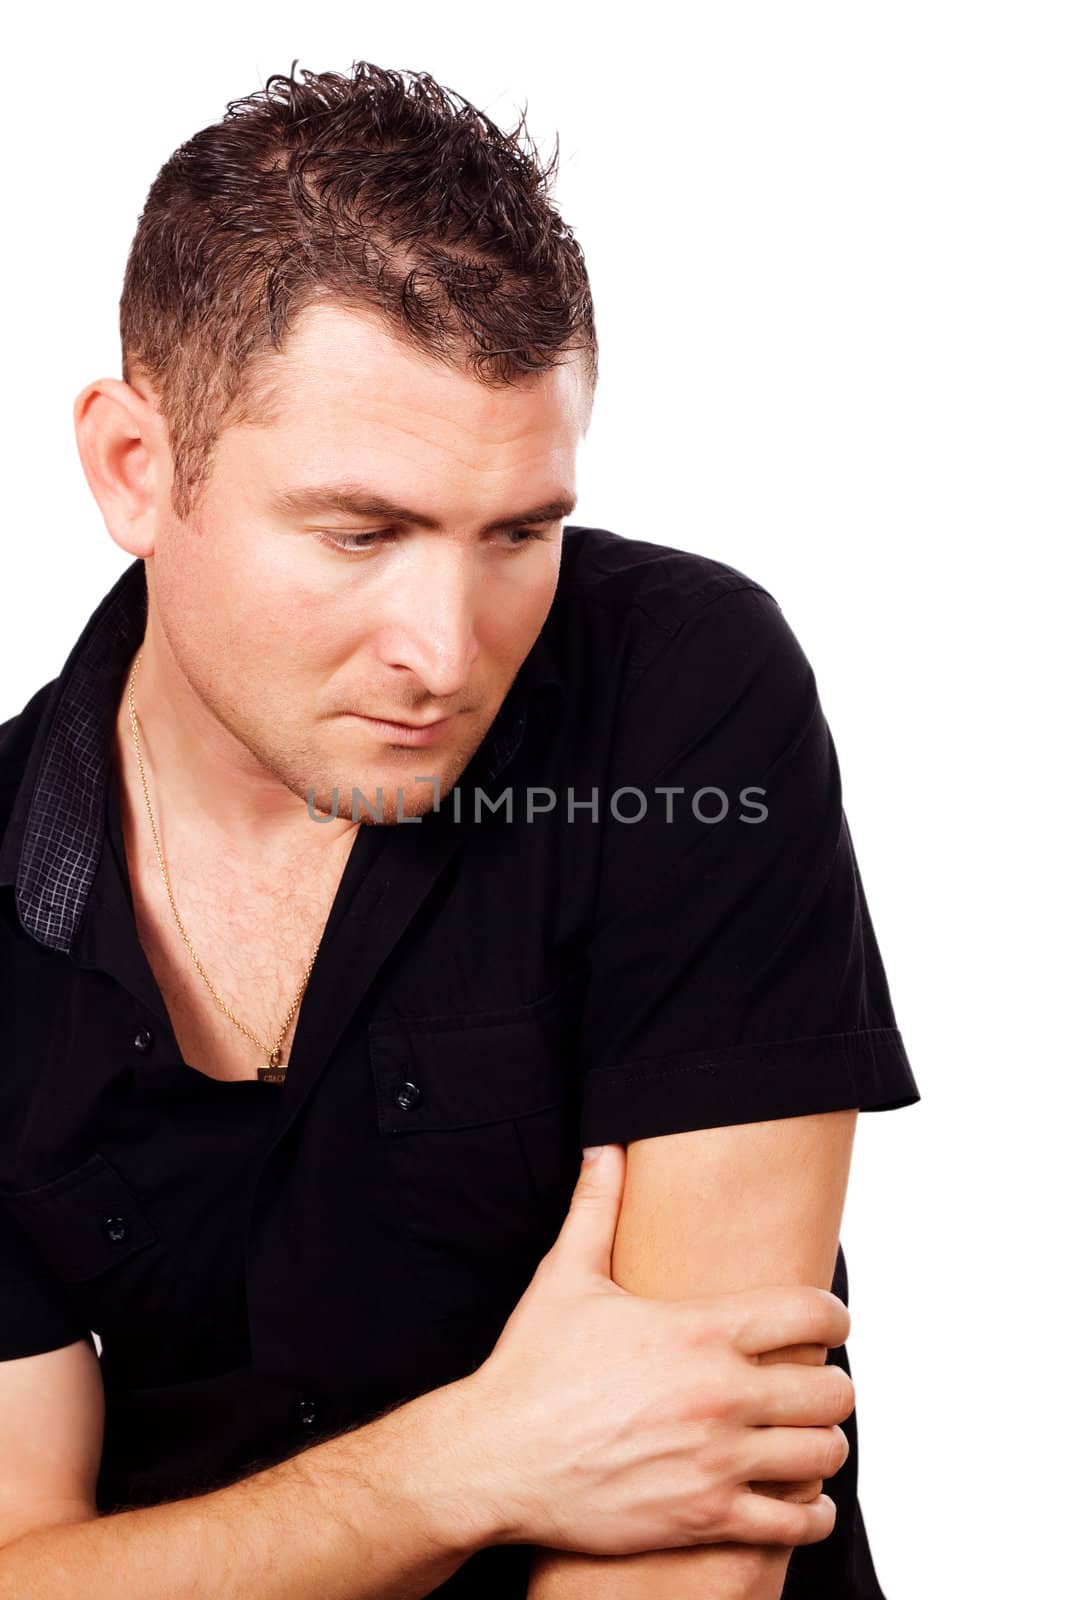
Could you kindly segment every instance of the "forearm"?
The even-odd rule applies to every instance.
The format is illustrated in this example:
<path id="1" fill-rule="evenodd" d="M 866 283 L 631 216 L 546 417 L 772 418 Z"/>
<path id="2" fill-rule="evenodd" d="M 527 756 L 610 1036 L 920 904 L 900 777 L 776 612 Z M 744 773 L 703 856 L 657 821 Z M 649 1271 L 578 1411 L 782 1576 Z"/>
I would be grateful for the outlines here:
<path id="1" fill-rule="evenodd" d="M 633 1294 L 662 1298 L 731 1292 L 764 1284 L 832 1284 L 857 1111 L 851 1110 L 687 1132 L 628 1145 L 626 1187 L 612 1253 L 612 1279 Z M 791 1547 L 730 1543 L 683 1547 L 615 1558 L 537 1551 L 527 1600 L 647 1600 L 667 1594 L 677 1600 L 781 1600 Z M 826 1349 L 815 1344 L 764 1351 L 759 1362 L 825 1363 Z M 759 1492 L 807 1497 L 804 1486 L 765 1484 Z"/>
<path id="2" fill-rule="evenodd" d="M 563 1552 L 537 1551 L 526 1600 L 648 1600 L 654 1596 L 670 1596 L 670 1600 L 780 1600 L 791 1550 L 787 1547 L 722 1544 L 617 1557 L 583 1557 Z"/>
<path id="3" fill-rule="evenodd" d="M 430 1392 L 364 1425 L 211 1493 L 24 1534 L 0 1551 L 1 1600 L 111 1600 L 119 1588 L 125 1600 L 182 1600 L 209 1594 L 216 1600 L 381 1600 L 416 1600 L 446 1580 L 474 1551 L 493 1541 L 494 1527 L 485 1486 L 477 1480 L 478 1451 L 469 1447 L 469 1430 L 474 1414 L 462 1381 Z"/>

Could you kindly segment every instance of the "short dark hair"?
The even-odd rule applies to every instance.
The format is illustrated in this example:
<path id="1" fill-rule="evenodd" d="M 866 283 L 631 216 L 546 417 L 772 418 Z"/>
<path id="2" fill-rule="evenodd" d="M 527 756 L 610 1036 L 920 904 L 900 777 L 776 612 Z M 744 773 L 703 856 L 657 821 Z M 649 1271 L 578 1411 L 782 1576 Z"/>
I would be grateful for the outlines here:
<path id="1" fill-rule="evenodd" d="M 301 311 L 321 301 L 379 313 L 398 340 L 493 387 L 516 384 L 581 351 L 591 396 L 596 384 L 598 352 L 592 301 L 583 251 L 548 198 L 558 165 L 559 137 L 547 166 L 527 144 L 526 107 L 513 131 L 506 134 L 468 101 L 423 72 L 386 70 L 361 59 L 349 74 L 302 72 L 297 84 L 294 63 L 289 75 L 271 74 L 263 89 L 228 104 L 223 119 L 193 135 L 173 153 L 151 185 L 128 256 L 120 304 L 123 379 L 147 378 L 158 397 L 174 457 L 173 507 L 179 518 L 188 516 L 208 475 L 218 435 L 230 423 L 268 420 L 271 397 L 260 370 Z"/>

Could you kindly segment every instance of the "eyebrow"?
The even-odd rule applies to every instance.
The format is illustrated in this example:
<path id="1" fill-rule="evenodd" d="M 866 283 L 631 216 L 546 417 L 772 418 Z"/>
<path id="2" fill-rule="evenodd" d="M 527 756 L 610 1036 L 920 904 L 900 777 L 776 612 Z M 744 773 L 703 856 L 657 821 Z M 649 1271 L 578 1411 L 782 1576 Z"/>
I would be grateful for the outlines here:
<path id="1" fill-rule="evenodd" d="M 424 513 L 398 504 L 361 483 L 345 482 L 290 487 L 273 495 L 270 502 L 273 510 L 282 514 L 335 513 L 360 517 L 385 518 L 438 531 L 444 526 L 440 521 Z M 486 533 L 532 524 L 554 521 L 569 516 L 577 504 L 576 496 L 561 494 L 550 501 L 522 512 L 495 519 L 479 531 Z"/>

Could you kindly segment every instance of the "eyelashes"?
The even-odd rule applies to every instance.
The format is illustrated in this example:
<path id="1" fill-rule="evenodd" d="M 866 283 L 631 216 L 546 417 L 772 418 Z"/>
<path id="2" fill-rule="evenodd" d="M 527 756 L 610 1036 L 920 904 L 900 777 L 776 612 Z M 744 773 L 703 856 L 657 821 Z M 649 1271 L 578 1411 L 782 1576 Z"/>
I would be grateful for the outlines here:
<path id="1" fill-rule="evenodd" d="M 395 529 L 368 530 L 353 534 L 341 536 L 319 532 L 315 534 L 316 540 L 330 548 L 345 554 L 358 554 L 372 551 L 382 544 L 398 537 Z M 549 536 L 546 530 L 530 528 L 504 530 L 506 549 L 518 550 L 533 542 L 546 540 Z"/>

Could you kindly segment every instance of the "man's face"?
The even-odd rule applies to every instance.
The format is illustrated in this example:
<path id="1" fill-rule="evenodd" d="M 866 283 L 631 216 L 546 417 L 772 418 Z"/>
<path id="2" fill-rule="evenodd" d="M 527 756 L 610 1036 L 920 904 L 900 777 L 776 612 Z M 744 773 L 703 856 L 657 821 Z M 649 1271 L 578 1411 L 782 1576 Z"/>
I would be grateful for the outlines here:
<path id="1" fill-rule="evenodd" d="M 354 786 L 373 804 L 381 785 L 384 821 L 395 821 L 401 787 L 403 816 L 421 815 L 433 806 L 434 786 L 414 779 L 436 777 L 442 798 L 453 787 L 488 729 L 549 611 L 557 583 L 563 523 L 573 504 L 577 447 L 587 420 L 588 390 L 576 362 L 537 377 L 521 388 L 491 390 L 405 349 L 374 318 L 330 305 L 306 310 L 270 372 L 277 419 L 268 426 L 232 426 L 221 433 L 210 478 L 188 523 L 164 514 L 149 567 L 150 602 L 179 666 L 205 705 L 258 762 L 304 800 L 312 787 L 319 808 L 349 818 Z M 348 484 L 433 521 L 431 528 L 395 514 L 330 503 L 325 490 Z M 447 716 L 428 743 L 412 743 L 372 719 L 424 723 Z M 563 500 L 563 505 L 531 520 L 524 514 Z M 518 516 L 518 525 L 493 529 L 488 525 Z M 356 821 L 368 818 L 357 800 Z"/>

